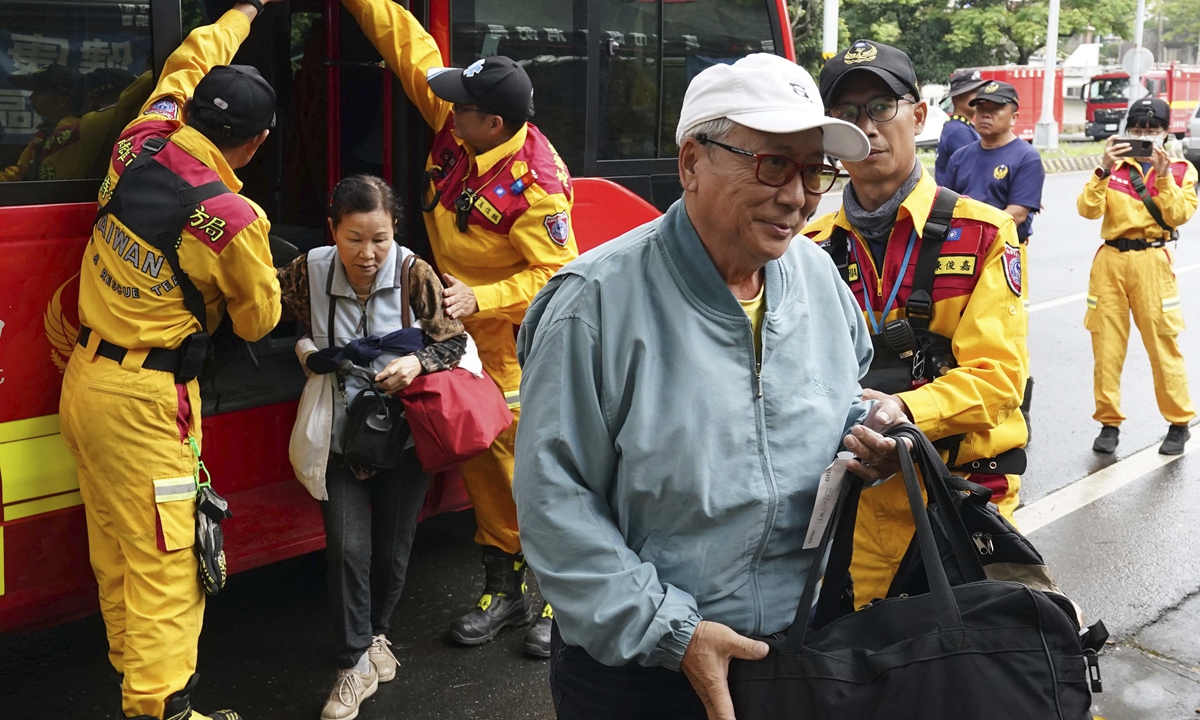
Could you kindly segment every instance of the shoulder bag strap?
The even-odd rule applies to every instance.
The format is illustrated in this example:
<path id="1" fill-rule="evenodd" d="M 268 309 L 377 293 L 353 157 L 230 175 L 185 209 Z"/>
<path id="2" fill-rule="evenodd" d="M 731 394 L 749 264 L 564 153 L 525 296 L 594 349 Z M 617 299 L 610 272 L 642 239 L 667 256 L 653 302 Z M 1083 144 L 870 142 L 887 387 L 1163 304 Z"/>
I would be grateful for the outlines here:
<path id="1" fill-rule="evenodd" d="M 915 268 L 912 289 L 906 304 L 906 315 L 914 330 L 923 331 L 928 329 L 933 310 L 932 289 L 937 266 L 943 244 L 950 230 L 954 209 L 960 195 L 948 188 L 940 187 L 922 232 L 922 243 Z"/>
<path id="2" fill-rule="evenodd" d="M 121 179 L 125 177 L 124 173 L 135 171 L 140 168 L 166 146 L 167 137 L 154 137 L 146 140 L 143 144 L 141 151 L 127 167 L 112 189 L 109 201 L 98 207 L 92 225 L 99 221 L 101 217 L 107 214 L 118 214 L 122 209 L 123 203 L 116 191 Z"/>
<path id="3" fill-rule="evenodd" d="M 183 228 L 179 233 L 163 232 L 152 238 L 146 238 L 147 242 L 158 250 L 166 259 L 177 279 L 183 296 L 184 304 L 199 323 L 202 332 L 207 332 L 207 312 L 203 295 L 181 266 L 178 251 L 181 242 Z M 180 191 L 180 203 L 186 208 L 185 216 L 190 216 L 195 207 L 215 196 L 230 192 L 223 182 L 215 181 L 201 186 Z M 133 162 L 136 162 L 145 155 L 145 153 Z"/>
<path id="4" fill-rule="evenodd" d="M 402 328 L 411 328 L 411 317 L 410 284 L 409 279 L 411 269 L 417 258 L 416 254 L 410 252 L 403 261 L 396 264 L 396 274 L 395 283 L 401 288 L 402 318 Z"/>
<path id="5" fill-rule="evenodd" d="M 835 226 L 831 232 L 828 243 L 825 247 L 826 251 L 834 262 L 843 281 L 849 284 L 848 258 L 849 252 L 848 244 L 849 238 L 847 231 L 839 226 Z"/>
<path id="6" fill-rule="evenodd" d="M 1140 173 L 1130 169 L 1128 173 L 1131 184 L 1139 196 L 1148 211 L 1154 220 L 1162 229 L 1166 230 L 1171 240 L 1176 240 L 1178 237 L 1177 230 L 1166 223 L 1160 209 L 1157 205 L 1154 199 L 1150 196 Z"/>

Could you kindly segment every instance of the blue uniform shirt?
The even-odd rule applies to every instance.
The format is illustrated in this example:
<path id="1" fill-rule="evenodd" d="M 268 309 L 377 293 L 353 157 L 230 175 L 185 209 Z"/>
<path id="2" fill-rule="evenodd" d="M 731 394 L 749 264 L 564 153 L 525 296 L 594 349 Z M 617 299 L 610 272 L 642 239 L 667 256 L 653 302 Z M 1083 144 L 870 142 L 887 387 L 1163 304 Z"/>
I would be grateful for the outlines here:
<path id="1" fill-rule="evenodd" d="M 1040 211 L 1043 186 L 1045 176 L 1039 153 L 1028 143 L 1018 138 L 999 148 L 984 149 L 979 141 L 964 147 L 952 156 L 947 172 L 945 186 L 972 198 L 1001 209 L 1011 205 L 1024 206 L 1030 210 L 1030 216 L 1017 227 L 1018 238 L 1023 243 L 1031 234 L 1032 214 Z"/>
<path id="2" fill-rule="evenodd" d="M 954 115 L 943 126 L 936 152 L 935 179 L 938 185 L 946 186 L 948 179 L 948 168 L 951 157 L 959 149 L 979 140 L 980 136 L 975 130 L 973 123 L 959 115 Z"/>

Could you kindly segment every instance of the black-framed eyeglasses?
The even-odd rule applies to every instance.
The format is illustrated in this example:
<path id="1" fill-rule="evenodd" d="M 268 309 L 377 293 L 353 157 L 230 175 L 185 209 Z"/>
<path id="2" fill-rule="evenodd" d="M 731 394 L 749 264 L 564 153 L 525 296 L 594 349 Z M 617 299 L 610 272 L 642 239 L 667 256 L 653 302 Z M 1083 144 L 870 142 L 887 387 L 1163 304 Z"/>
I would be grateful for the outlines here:
<path id="1" fill-rule="evenodd" d="M 888 122 L 896 117 L 900 102 L 916 103 L 908 97 L 880 96 L 861 104 L 845 103 L 833 106 L 827 113 L 830 117 L 852 123 L 857 123 L 863 111 L 876 123 Z"/>
<path id="2" fill-rule="evenodd" d="M 756 153 L 713 140 L 702 134 L 696 138 L 699 143 L 715 145 L 732 153 L 756 159 L 756 178 L 760 183 L 772 187 L 781 187 L 787 184 L 799 173 L 805 191 L 814 194 L 824 194 L 832 188 L 839 174 L 839 170 L 834 166 L 823 163 L 802 164 L 782 155 Z"/>

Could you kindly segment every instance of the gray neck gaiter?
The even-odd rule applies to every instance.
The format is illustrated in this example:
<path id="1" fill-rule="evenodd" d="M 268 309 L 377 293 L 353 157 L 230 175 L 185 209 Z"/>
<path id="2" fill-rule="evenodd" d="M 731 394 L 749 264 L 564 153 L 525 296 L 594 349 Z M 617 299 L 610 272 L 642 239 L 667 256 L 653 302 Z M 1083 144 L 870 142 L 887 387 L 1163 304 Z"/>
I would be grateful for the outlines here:
<path id="1" fill-rule="evenodd" d="M 875 211 L 869 212 L 863 209 L 857 199 L 851 182 L 846 185 L 843 192 L 843 205 L 847 218 L 852 226 L 868 244 L 877 266 L 881 263 L 886 250 L 886 244 L 897 218 L 899 207 L 917 185 L 922 173 L 922 167 L 919 161 L 915 161 L 910 175 L 894 195 Z"/>

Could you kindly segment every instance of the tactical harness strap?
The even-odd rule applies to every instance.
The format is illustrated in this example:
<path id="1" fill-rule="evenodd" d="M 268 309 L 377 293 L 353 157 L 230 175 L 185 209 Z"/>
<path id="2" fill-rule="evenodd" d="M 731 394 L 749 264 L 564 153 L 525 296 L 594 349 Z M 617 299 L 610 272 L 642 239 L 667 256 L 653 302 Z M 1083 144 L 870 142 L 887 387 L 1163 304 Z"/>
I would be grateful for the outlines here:
<path id="1" fill-rule="evenodd" d="M 1132 185 L 1155 222 L 1163 229 L 1167 231 L 1169 240 L 1177 241 L 1179 237 L 1178 230 L 1168 225 L 1165 221 L 1161 211 L 1154 200 L 1149 194 L 1141 175 L 1131 169 L 1128 174 Z M 1135 249 L 1146 249 L 1144 248 L 1131 248 Z"/>
<path id="2" fill-rule="evenodd" d="M 201 330 L 187 337 L 179 349 L 182 358 L 175 372 L 178 380 L 189 380 L 197 376 L 207 355 L 209 345 L 205 302 L 202 294 L 181 266 L 178 249 L 182 242 L 182 233 L 189 218 L 200 204 L 216 196 L 232 192 L 221 180 L 194 187 L 154 158 L 166 145 L 169 138 L 155 137 L 145 141 L 139 154 L 126 168 L 113 190 L 108 202 L 98 208 L 92 227 L 106 215 L 114 216 L 141 240 L 158 250 L 167 261 L 182 292 L 184 305 L 200 325 Z"/>

